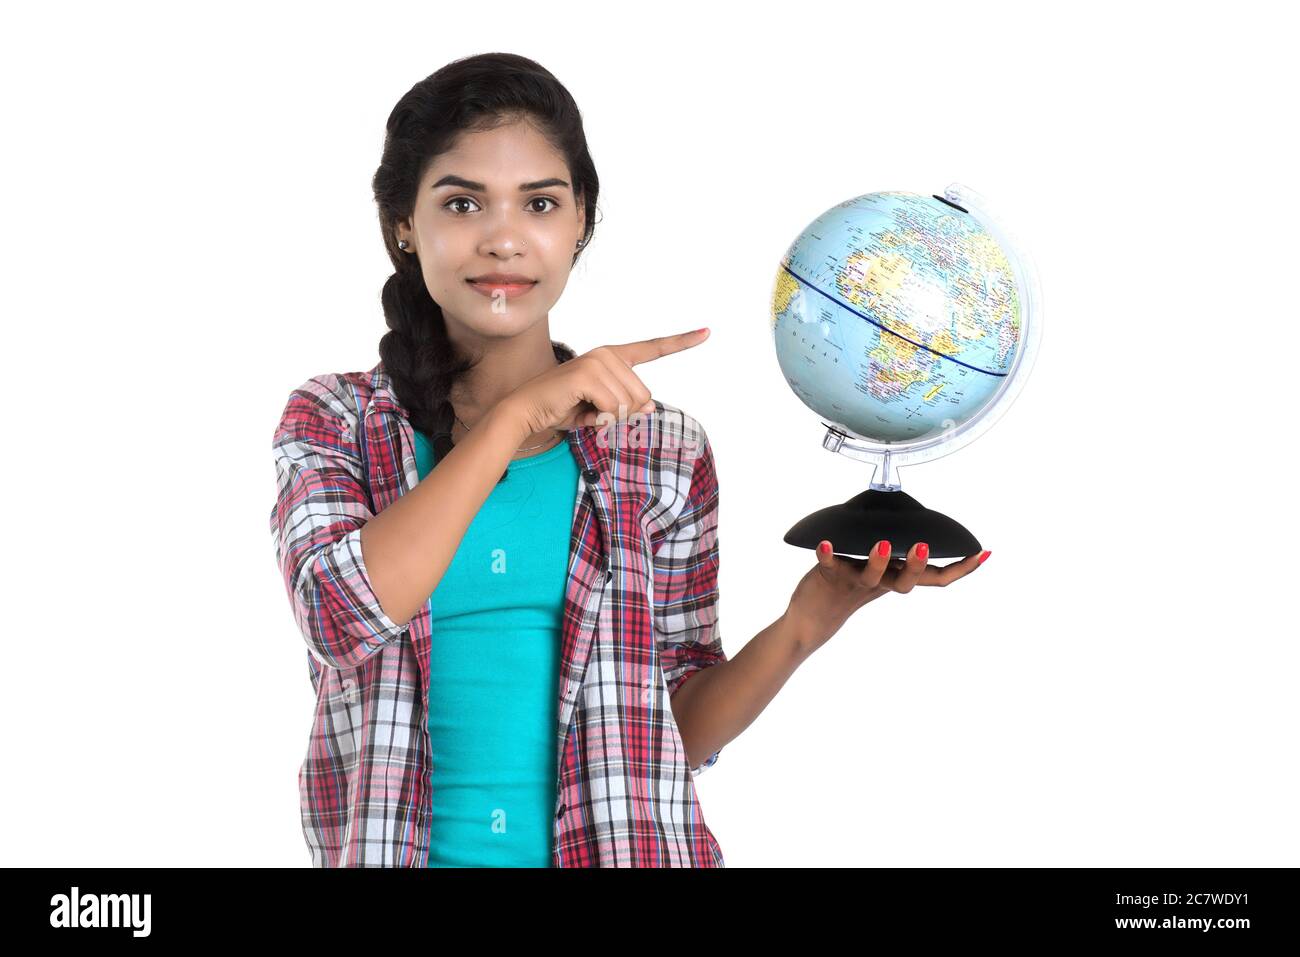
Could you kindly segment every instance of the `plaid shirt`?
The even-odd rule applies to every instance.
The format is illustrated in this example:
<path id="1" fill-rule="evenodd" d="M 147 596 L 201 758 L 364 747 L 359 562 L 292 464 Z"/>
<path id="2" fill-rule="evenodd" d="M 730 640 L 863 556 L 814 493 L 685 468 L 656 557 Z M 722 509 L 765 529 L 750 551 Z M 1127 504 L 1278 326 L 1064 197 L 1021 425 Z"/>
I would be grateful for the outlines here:
<path id="1" fill-rule="evenodd" d="M 699 423 L 680 409 L 658 401 L 635 435 L 634 422 L 569 430 L 568 440 L 582 473 L 575 500 L 562 631 L 556 743 L 559 772 L 552 866 L 724 866 L 722 852 L 703 818 L 692 777 L 715 763 L 718 752 L 691 770 L 671 708 L 670 695 L 698 669 L 725 661 L 717 621 L 717 486 L 711 449 Z M 273 438 L 279 496 L 269 518 L 276 556 L 299 631 L 305 640 L 317 704 L 307 753 L 298 775 L 304 833 L 314 866 L 427 866 L 434 787 L 427 721 L 431 616 L 428 603 L 404 626 L 389 620 L 372 590 L 360 546 L 360 527 L 419 482 L 411 424 L 380 362 L 367 373 L 320 374 L 292 391 Z"/>

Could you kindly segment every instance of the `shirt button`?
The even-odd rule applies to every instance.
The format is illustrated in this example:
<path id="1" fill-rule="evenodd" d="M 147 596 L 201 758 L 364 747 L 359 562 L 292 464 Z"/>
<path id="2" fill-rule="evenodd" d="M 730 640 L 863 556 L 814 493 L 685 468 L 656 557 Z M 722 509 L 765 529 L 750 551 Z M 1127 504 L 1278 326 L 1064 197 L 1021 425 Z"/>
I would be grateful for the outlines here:
<path id="1" fill-rule="evenodd" d="M 561 818 L 567 805 L 561 803 L 557 812 L 556 817 L 557 819 Z"/>
<path id="2" fill-rule="evenodd" d="M 584 469 L 583 476 L 588 484 L 595 485 L 598 479 L 598 472 L 594 469 Z"/>

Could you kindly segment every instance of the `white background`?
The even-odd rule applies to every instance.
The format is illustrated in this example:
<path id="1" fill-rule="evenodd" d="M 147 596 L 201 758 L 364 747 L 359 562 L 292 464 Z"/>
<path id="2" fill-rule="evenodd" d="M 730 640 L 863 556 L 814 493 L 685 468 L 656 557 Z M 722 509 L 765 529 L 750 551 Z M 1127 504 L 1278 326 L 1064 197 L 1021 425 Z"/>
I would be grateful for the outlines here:
<path id="1" fill-rule="evenodd" d="M 1042 348 L 1027 387 L 994 429 L 959 452 L 901 473 L 908 492 L 965 523 L 994 554 L 977 572 L 952 586 L 887 596 L 861 609 L 696 782 L 706 817 L 730 865 L 1294 865 L 1298 863 L 1293 457 L 1296 394 L 1294 32 L 1263 4 L 717 4 L 225 4 L 24 5 L 8 12 L 1 62 L 6 118 L 3 312 L 9 412 L 6 506 L 4 865 L 307 865 L 295 782 L 314 708 L 305 645 L 293 622 L 266 523 L 276 493 L 270 439 L 289 390 L 316 373 L 370 369 L 385 328 L 378 293 L 389 272 L 369 187 L 390 108 L 410 86 L 453 58 L 494 50 L 524 53 L 553 71 L 578 100 L 601 179 L 597 236 L 550 317 L 552 334 L 579 350 L 710 325 L 710 341 L 642 372 L 655 395 L 697 416 L 714 446 L 721 487 L 721 629 L 730 656 L 777 616 L 814 556 L 780 541 L 796 519 L 865 488 L 865 468 L 822 449 L 820 420 L 783 383 L 772 346 L 768 307 L 777 264 L 790 241 L 823 209 L 862 193 L 895 188 L 930 194 L 957 180 L 982 192 L 1035 256 L 1045 299 Z"/>

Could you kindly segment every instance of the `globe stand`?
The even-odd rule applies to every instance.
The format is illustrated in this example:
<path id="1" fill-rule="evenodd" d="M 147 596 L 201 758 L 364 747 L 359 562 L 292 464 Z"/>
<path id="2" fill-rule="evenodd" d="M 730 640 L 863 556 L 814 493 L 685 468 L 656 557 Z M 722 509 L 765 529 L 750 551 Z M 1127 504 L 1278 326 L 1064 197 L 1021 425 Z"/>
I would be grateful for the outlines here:
<path id="1" fill-rule="evenodd" d="M 807 515 L 788 530 L 783 540 L 789 544 L 814 550 L 822 540 L 830 540 L 835 553 L 867 557 L 878 541 L 887 540 L 891 543 L 891 558 L 905 558 L 914 543 L 925 542 L 929 545 L 929 559 L 962 558 L 983 551 L 979 541 L 961 524 L 942 513 L 929 509 L 901 490 L 893 457 L 889 452 L 877 453 L 853 444 L 842 431 L 828 424 L 828 432 L 823 442 L 824 447 L 876 464 L 879 470 L 870 487 L 842 504 L 824 508 Z"/>

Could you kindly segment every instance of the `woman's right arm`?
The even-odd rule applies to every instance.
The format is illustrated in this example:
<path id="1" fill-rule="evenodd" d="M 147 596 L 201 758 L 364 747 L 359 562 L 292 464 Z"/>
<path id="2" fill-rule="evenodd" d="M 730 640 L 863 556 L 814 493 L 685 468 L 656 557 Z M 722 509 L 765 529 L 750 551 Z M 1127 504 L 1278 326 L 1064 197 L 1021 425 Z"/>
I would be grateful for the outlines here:
<path id="1" fill-rule="evenodd" d="M 490 411 L 427 477 L 377 515 L 371 511 L 365 466 L 356 439 L 358 411 L 350 385 L 333 374 L 312 378 L 291 393 L 273 438 L 278 494 L 269 518 L 275 553 L 298 628 L 314 658 L 333 669 L 352 669 L 402 637 L 411 618 L 437 585 L 469 523 L 528 431 L 517 428 L 514 404 Z"/>
<path id="2" fill-rule="evenodd" d="M 593 349 L 528 381 L 494 405 L 415 488 L 401 496 L 363 526 L 360 543 L 373 590 L 387 615 L 395 622 L 406 624 L 436 589 L 469 526 L 525 437 L 550 428 L 570 429 L 595 424 L 603 414 L 623 415 L 652 409 L 651 392 L 631 367 L 698 345 L 707 339 L 697 331 Z"/>
<path id="3" fill-rule="evenodd" d="M 388 618 L 402 626 L 409 622 L 429 598 L 443 577 L 472 521 L 488 497 L 529 431 L 508 397 L 491 408 L 413 489 L 400 496 L 361 527 L 361 548 L 372 588 Z"/>

